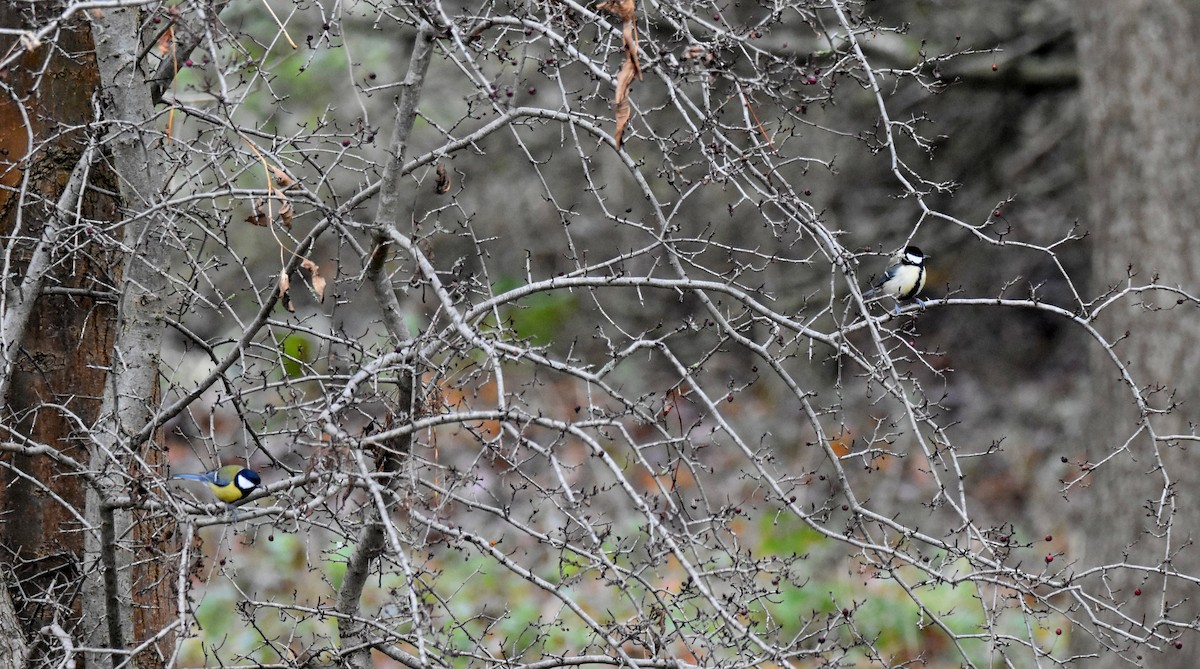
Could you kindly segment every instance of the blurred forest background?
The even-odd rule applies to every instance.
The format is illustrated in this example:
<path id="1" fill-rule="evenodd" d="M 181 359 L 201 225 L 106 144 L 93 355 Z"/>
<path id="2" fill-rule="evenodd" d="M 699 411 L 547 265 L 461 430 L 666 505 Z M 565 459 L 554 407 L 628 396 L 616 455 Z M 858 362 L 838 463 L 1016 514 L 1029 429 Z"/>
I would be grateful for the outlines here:
<path id="1" fill-rule="evenodd" d="M 1188 553 L 1200 508 L 1190 499 L 1188 369 L 1196 288 L 1187 178 L 1199 152 L 1194 100 L 1196 9 L 1186 3 L 902 0 L 890 2 L 649 2 L 636 5 L 622 42 L 622 9 L 569 2 L 216 2 L 20 3 L 4 9 L 5 314 L 17 313 L 44 239 L 54 248 L 42 319 L 82 317 L 5 338 L 6 581 L 32 660 L 50 666 L 79 656 L 98 666 L 684 666 L 901 667 L 1190 666 L 1200 562 Z M 861 291 L 907 243 L 929 254 L 926 306 L 863 302 Z M 246 461 L 268 485 L 234 515 L 166 475 Z M 145 122 L 114 116 L 103 41 L 126 11 L 139 49 L 122 73 L 154 112 Z M 160 340 L 120 348 L 137 270 L 161 279 Z M 57 68 L 90 63 L 93 39 L 101 72 L 77 119 L 40 124 L 71 78 Z M 145 415 L 123 418 L 113 376 L 141 351 L 157 373 L 153 390 L 135 394 Z M 158 195 L 131 204 L 116 136 L 137 134 Z M 101 346 L 118 351 L 76 365 L 29 342 L 57 331 L 49 350 L 75 349 L 104 322 Z M 122 204 L 62 206 L 75 161 L 95 167 L 85 190 Z M 1149 157 L 1127 176 L 1104 142 L 1120 135 Z M 612 101 L 635 56 L 642 76 L 629 87 L 630 119 L 622 127 Z M 101 378 L 95 392 L 44 371 L 60 364 Z M 1145 204 L 1146 220 L 1108 204 L 1104 193 Z M 161 616 L 119 611 L 117 587 Z M 55 178 L 29 166 L 70 155 Z M 1131 104 L 1133 121 L 1095 111 Z M 146 239 L 161 261 L 138 261 Z M 114 158 L 79 159 L 85 145 Z"/>

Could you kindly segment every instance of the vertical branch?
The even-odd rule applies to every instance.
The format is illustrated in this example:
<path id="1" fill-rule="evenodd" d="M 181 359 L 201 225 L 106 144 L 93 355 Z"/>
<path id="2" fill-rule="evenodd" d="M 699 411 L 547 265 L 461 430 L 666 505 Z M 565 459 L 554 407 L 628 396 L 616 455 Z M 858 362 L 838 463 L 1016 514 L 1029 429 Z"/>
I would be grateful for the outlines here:
<path id="1" fill-rule="evenodd" d="M 157 408 L 161 342 L 165 315 L 174 303 L 170 289 L 170 222 L 163 214 L 138 215 L 156 206 L 162 189 L 161 176 L 166 173 L 152 137 L 154 114 L 151 89 L 135 65 L 140 46 L 137 8 L 109 8 L 93 17 L 92 25 L 103 93 L 104 112 L 110 132 L 104 141 L 119 177 L 124 217 L 123 244 L 126 254 L 120 287 L 116 338 L 98 426 L 94 431 L 91 464 L 101 485 L 89 490 L 87 514 L 94 527 L 98 520 L 104 531 L 99 538 L 90 533 L 85 545 L 91 565 L 102 564 L 101 581 L 92 576 L 85 585 L 85 609 L 90 615 L 107 617 L 107 645 L 116 651 L 133 641 L 133 577 L 130 556 L 140 551 L 117 549 L 116 537 L 131 537 L 132 515 L 128 509 L 116 509 L 100 518 L 108 498 L 125 491 L 126 466 L 139 456 L 135 450 L 141 445 L 135 437 L 151 420 Z M 171 602 L 162 599 L 148 604 L 164 613 L 160 618 L 167 619 Z M 152 463 L 161 459 L 149 453 L 144 459 Z"/>
<path id="2" fill-rule="evenodd" d="M 409 68 L 397 106 L 394 131 L 389 148 L 389 157 L 381 179 L 379 202 L 372 233 L 375 248 L 367 264 L 367 278 L 371 283 L 382 312 L 385 325 L 396 342 L 407 338 L 399 304 L 384 268 L 389 249 L 385 230 L 390 227 L 399 228 L 401 212 L 405 210 L 400 197 L 401 189 L 402 168 L 426 74 L 433 52 L 433 28 L 425 24 L 415 37 Z"/>
<path id="3" fill-rule="evenodd" d="M 395 127 L 389 150 L 389 159 L 381 179 L 380 200 L 373 231 L 375 248 L 368 261 L 367 273 L 383 315 L 385 325 L 396 342 L 407 339 L 401 316 L 400 305 L 384 268 L 388 247 L 386 230 L 398 227 L 402 209 L 400 195 L 403 160 L 416 116 L 416 111 L 433 50 L 433 30 L 426 24 L 418 33 L 415 39 L 408 72 L 396 111 Z M 345 659 L 352 668 L 366 669 L 372 665 L 364 625 L 352 619 L 359 615 L 360 601 L 372 564 L 386 547 L 385 510 L 381 504 L 371 504 L 365 512 L 366 518 L 355 549 L 349 560 L 344 579 L 337 598 L 337 611 L 345 616 L 338 622 L 341 648 L 356 647 Z M 406 454 L 411 451 L 411 433 L 382 445 L 376 461 L 377 470 L 394 475 L 386 479 L 385 490 L 380 492 L 373 479 L 366 479 L 375 498 L 379 492 L 393 493 L 399 484 L 398 472 Z M 407 411 L 401 418 L 411 422 L 414 414 L 416 381 L 415 354 L 408 362 L 410 366 L 399 383 L 399 405 Z M 410 590 L 413 617 L 420 614 Z"/>

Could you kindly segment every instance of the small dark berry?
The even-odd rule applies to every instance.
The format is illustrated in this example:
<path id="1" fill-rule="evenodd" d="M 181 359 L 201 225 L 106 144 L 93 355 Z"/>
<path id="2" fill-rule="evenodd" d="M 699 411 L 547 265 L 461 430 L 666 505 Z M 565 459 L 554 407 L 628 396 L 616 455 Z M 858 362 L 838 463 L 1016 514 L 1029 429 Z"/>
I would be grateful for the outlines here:
<path id="1" fill-rule="evenodd" d="M 1068 459 L 1066 456 L 1062 456 L 1060 459 L 1063 464 L 1068 463 L 1069 460 Z"/>
<path id="2" fill-rule="evenodd" d="M 1140 588 L 1136 588 L 1134 591 L 1134 595 L 1137 596 L 1141 596 L 1142 592 Z"/>
<path id="3" fill-rule="evenodd" d="M 1176 641 L 1174 645 L 1176 649 L 1182 649 L 1183 645 L 1184 644 L 1180 641 Z"/>
<path id="4" fill-rule="evenodd" d="M 1053 540 L 1053 539 L 1052 535 L 1049 535 L 1049 534 L 1044 537 L 1045 541 L 1049 542 Z"/>
<path id="5" fill-rule="evenodd" d="M 535 95 L 537 91 L 536 87 L 532 86 L 530 86 L 527 90 L 528 94 L 531 95 Z"/>
<path id="6" fill-rule="evenodd" d="M 1055 633 L 1057 635 L 1061 635 L 1062 633 L 1062 629 L 1060 628 L 1056 628 Z"/>
<path id="7" fill-rule="evenodd" d="M 377 74 L 375 72 L 371 72 L 367 74 L 369 80 L 374 80 L 377 78 Z"/>
<path id="8" fill-rule="evenodd" d="M 995 71 L 993 72 L 998 71 L 998 65 L 994 63 L 992 65 L 992 70 Z"/>
<path id="9" fill-rule="evenodd" d="M 843 504 L 842 506 L 842 510 L 844 511 L 848 511 L 850 507 L 849 506 L 848 504 Z"/>
<path id="10" fill-rule="evenodd" d="M 1045 560 L 1047 564 L 1051 563 L 1054 559 L 1054 555 L 1052 554 L 1048 554 L 1045 558 Z"/>
<path id="11" fill-rule="evenodd" d="M 351 140 L 347 138 L 342 141 L 342 146 L 345 147 L 349 147 L 351 144 Z"/>
<path id="12" fill-rule="evenodd" d="M 995 217 L 999 217 L 1003 216 L 1001 210 L 997 209 L 998 210 L 994 210 L 993 215 Z"/>
<path id="13" fill-rule="evenodd" d="M 184 61 L 184 65 L 189 68 L 193 66 L 193 61 L 190 59 L 188 59 Z"/>

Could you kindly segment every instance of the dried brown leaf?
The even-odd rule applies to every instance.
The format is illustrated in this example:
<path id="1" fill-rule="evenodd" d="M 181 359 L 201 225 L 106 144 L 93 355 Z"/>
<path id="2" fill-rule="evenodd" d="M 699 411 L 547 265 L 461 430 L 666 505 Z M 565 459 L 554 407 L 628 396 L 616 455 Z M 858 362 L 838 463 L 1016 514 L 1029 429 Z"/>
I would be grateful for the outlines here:
<path id="1" fill-rule="evenodd" d="M 161 34 L 156 44 L 156 48 L 160 55 L 161 56 L 166 56 L 172 52 L 172 45 L 174 38 L 174 26 L 170 26 Z"/>
<path id="2" fill-rule="evenodd" d="M 287 312 L 294 313 L 295 309 L 288 291 L 290 287 L 290 281 L 287 275 L 286 271 L 281 271 L 279 282 L 279 291 L 280 299 Z"/>
<path id="3" fill-rule="evenodd" d="M 277 166 L 273 166 L 272 169 L 276 185 L 281 190 L 286 190 L 294 186 L 298 182 Z"/>
<path id="4" fill-rule="evenodd" d="M 629 88 L 634 78 L 634 66 L 631 65 L 631 61 L 627 60 L 618 75 L 616 93 L 614 98 L 615 114 L 616 123 L 614 133 L 614 138 L 618 149 L 622 146 L 624 133 L 631 115 L 631 106 L 628 99 Z"/>
<path id="5" fill-rule="evenodd" d="M 607 11 L 617 16 L 623 23 L 622 30 L 623 42 L 626 58 L 617 77 L 616 89 L 613 102 L 616 122 L 614 137 L 618 149 L 622 146 L 624 133 L 631 115 L 631 106 L 628 99 L 630 86 L 635 78 L 639 80 L 643 78 L 639 60 L 638 38 L 636 22 L 636 9 L 635 0 L 607 0 L 597 5 L 598 9 Z"/>
<path id="6" fill-rule="evenodd" d="M 310 259 L 306 258 L 302 261 L 301 268 L 310 273 L 310 279 L 313 291 L 317 296 L 319 301 L 323 303 L 326 284 L 326 280 L 320 276 L 319 266 Z"/>
<path id="7" fill-rule="evenodd" d="M 444 194 L 448 193 L 451 187 L 452 183 L 444 166 L 439 163 L 436 169 L 436 173 L 435 192 L 438 194 Z"/>
<path id="8" fill-rule="evenodd" d="M 279 210 L 279 216 L 283 225 L 289 230 L 292 228 L 293 218 L 293 209 L 290 200 L 284 197 Z"/>
<path id="9" fill-rule="evenodd" d="M 260 226 L 268 226 L 270 221 L 263 201 L 256 198 L 253 202 L 254 208 L 253 213 L 245 218 L 246 222 Z"/>
<path id="10" fill-rule="evenodd" d="M 607 11 L 615 15 L 624 23 L 631 23 L 636 21 L 635 4 L 635 0 L 606 0 L 597 4 L 597 8 L 601 10 Z"/>

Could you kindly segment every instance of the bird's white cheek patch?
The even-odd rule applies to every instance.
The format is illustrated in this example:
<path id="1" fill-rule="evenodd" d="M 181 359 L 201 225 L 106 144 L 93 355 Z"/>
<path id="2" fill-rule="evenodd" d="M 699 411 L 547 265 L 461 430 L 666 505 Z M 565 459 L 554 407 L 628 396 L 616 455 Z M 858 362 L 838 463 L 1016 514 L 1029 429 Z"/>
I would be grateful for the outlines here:
<path id="1" fill-rule="evenodd" d="M 237 487 L 242 490 L 248 490 L 254 488 L 256 485 L 243 475 L 239 473 L 236 480 Z"/>
<path id="2" fill-rule="evenodd" d="M 905 258 L 908 263 L 915 265 L 920 264 L 923 258 L 910 253 L 905 255 Z"/>

